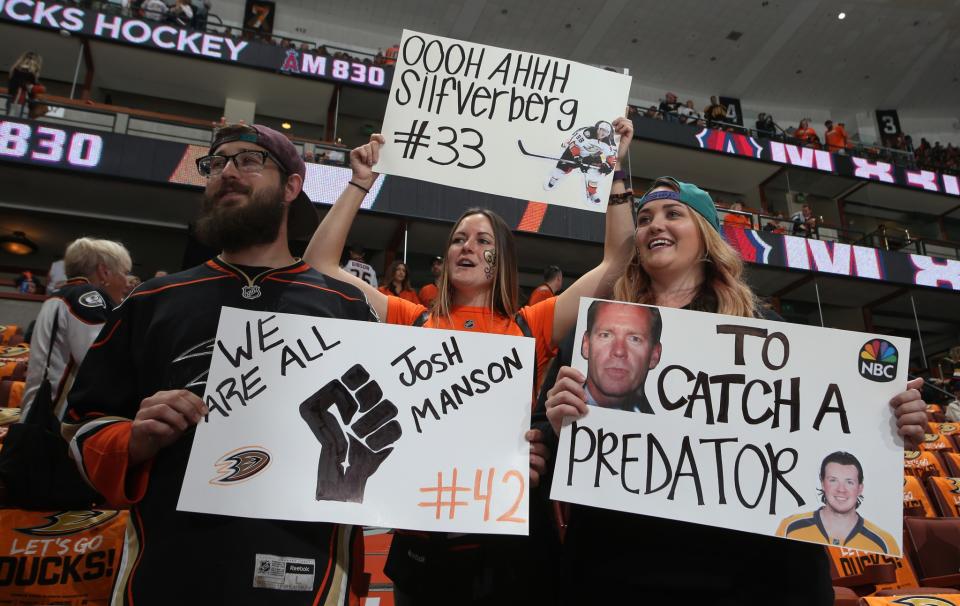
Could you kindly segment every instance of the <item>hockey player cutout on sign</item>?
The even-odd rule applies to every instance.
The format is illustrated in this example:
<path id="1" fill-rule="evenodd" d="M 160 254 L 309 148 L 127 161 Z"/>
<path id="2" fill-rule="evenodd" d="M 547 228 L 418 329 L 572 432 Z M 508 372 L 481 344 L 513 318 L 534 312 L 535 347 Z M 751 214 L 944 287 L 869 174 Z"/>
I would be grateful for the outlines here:
<path id="1" fill-rule="evenodd" d="M 584 374 L 588 414 L 578 419 L 566 418 L 561 432 L 551 490 L 551 499 L 786 538 L 899 556 L 903 499 L 902 459 L 904 446 L 887 403 L 907 383 L 908 340 L 764 320 L 583 298 L 575 338 L 582 354 L 573 356 L 573 366 Z"/>
<path id="2" fill-rule="evenodd" d="M 631 80 L 627 75 L 561 59 L 404 30 L 382 129 L 386 143 L 381 149 L 375 171 L 503 196 L 603 212 L 609 195 L 619 142 L 612 122 L 625 111 Z M 582 176 L 577 179 L 564 178 L 575 171 Z"/>
<path id="3" fill-rule="evenodd" d="M 197 428 L 178 505 L 179 510 L 258 518 L 330 522 L 413 529 L 500 534 L 527 534 L 529 446 L 523 437 L 530 424 L 529 400 L 534 374 L 533 338 L 480 334 L 242 310 L 223 307 L 203 400 L 211 412 Z"/>
<path id="4" fill-rule="evenodd" d="M 552 191 L 563 177 L 576 170 L 582 174 L 584 189 L 584 199 L 587 204 L 599 205 L 603 202 L 598 193 L 598 188 L 603 177 L 613 172 L 617 162 L 617 146 L 614 140 L 612 123 L 601 121 L 595 125 L 578 129 L 562 146 L 563 152 L 555 167 L 550 173 L 544 185 L 544 189 Z"/>

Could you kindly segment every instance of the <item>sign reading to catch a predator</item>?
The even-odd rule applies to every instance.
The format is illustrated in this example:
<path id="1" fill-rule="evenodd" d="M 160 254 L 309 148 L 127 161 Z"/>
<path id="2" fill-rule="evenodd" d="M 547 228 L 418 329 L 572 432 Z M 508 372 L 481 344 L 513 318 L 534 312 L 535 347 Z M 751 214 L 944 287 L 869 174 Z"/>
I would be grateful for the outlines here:
<path id="1" fill-rule="evenodd" d="M 203 399 L 211 411 L 198 426 L 181 491 L 178 510 L 259 518 L 332 522 L 455 532 L 528 534 L 529 446 L 523 437 L 530 424 L 529 404 L 534 372 L 534 339 L 252 311 L 223 307 Z"/>
<path id="2" fill-rule="evenodd" d="M 561 59 L 412 32 L 404 31 L 382 129 L 386 142 L 375 170 L 391 175 L 398 175 L 487 193 L 597 211 L 605 210 L 616 160 L 618 138 L 614 134 L 611 122 L 625 112 L 631 80 L 629 76 Z"/>
<path id="3" fill-rule="evenodd" d="M 551 499 L 726 528 L 899 556 L 901 552 L 903 444 L 888 400 L 906 388 L 910 340 L 785 323 L 582 298 L 572 365 L 586 375 L 588 415 L 563 425 L 551 489 Z"/>

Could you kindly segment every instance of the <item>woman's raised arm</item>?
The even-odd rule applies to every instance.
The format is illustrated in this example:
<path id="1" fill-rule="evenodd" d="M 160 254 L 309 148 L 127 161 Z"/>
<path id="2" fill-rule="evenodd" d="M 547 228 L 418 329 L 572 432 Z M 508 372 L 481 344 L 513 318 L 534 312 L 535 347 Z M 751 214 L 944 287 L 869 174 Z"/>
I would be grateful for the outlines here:
<path id="1" fill-rule="evenodd" d="M 350 153 L 350 164 L 353 172 L 351 180 L 327 214 L 313 235 L 304 255 L 304 260 L 320 272 L 335 278 L 355 285 L 363 291 L 368 301 L 381 319 L 386 319 L 388 297 L 364 281 L 339 267 L 340 257 L 353 222 L 367 192 L 373 185 L 378 176 L 372 168 L 379 158 L 379 148 L 386 142 L 380 134 L 373 134 L 367 144 L 353 149 Z"/>

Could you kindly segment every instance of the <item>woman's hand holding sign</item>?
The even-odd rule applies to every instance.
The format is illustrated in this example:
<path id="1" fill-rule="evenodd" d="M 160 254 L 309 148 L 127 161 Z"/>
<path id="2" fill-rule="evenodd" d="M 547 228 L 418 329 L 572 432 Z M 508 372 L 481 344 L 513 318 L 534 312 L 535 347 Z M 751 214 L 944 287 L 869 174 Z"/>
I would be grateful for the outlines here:
<path id="1" fill-rule="evenodd" d="M 374 183 L 379 175 L 372 168 L 379 160 L 379 154 L 380 148 L 385 142 L 384 138 L 380 133 L 375 133 L 370 136 L 369 142 L 352 150 L 349 155 L 352 172 L 352 182 L 369 189 Z"/>
<path id="2" fill-rule="evenodd" d="M 630 144 L 633 138 L 634 128 L 631 120 L 622 116 L 615 119 L 612 124 L 615 132 L 620 138 L 618 149 L 618 160 L 622 162 L 628 152 Z"/>
<path id="3" fill-rule="evenodd" d="M 919 389 L 923 387 L 923 378 L 917 378 L 907 383 L 907 390 L 894 397 L 890 402 L 890 406 L 894 409 L 894 413 L 897 418 L 898 432 L 904 439 L 906 449 L 915 450 L 923 440 L 926 429 L 926 404 L 922 399 Z"/>
<path id="4" fill-rule="evenodd" d="M 548 397 L 546 401 L 547 416 L 555 433 L 559 436 L 564 417 L 579 418 L 587 414 L 588 408 L 586 402 L 586 396 L 583 386 L 586 379 L 580 371 L 568 366 L 560 367 L 555 385 L 548 392 Z"/>

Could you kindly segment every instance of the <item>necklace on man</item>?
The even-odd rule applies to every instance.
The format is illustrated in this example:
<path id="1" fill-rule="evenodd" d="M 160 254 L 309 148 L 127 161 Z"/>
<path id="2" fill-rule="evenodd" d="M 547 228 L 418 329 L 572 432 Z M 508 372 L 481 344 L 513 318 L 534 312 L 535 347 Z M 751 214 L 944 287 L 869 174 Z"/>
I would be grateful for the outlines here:
<path id="1" fill-rule="evenodd" d="M 253 300 L 260 298 L 262 295 L 261 287 L 254 283 L 265 275 L 279 268 L 269 268 L 262 272 L 251 278 L 241 269 L 225 261 L 221 257 L 220 261 L 242 276 L 246 280 L 247 284 L 242 286 L 241 295 L 244 299 Z M 293 265 L 297 263 L 301 260 L 295 257 Z"/>

